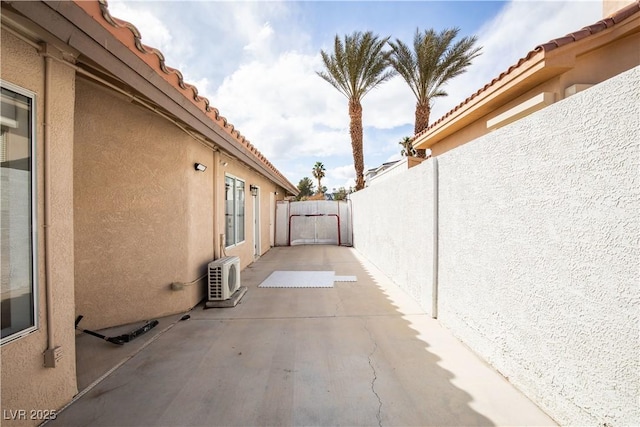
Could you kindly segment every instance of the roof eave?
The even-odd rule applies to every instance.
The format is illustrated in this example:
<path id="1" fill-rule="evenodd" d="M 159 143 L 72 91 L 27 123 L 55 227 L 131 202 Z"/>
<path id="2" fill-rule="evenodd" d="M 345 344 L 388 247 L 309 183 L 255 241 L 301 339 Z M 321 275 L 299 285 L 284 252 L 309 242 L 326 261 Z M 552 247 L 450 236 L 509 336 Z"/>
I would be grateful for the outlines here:
<path id="1" fill-rule="evenodd" d="M 146 61 L 137 54 L 114 35 L 109 25 L 96 15 L 102 15 L 99 4 L 95 2 L 13 2 L 12 7 L 42 28 L 66 43 L 86 57 L 99 64 L 107 71 L 130 86 L 167 112 L 210 140 L 217 146 L 235 157 L 290 193 L 295 194 L 298 190 L 282 174 L 268 167 L 264 155 L 260 158 L 250 153 L 250 148 L 244 146 L 232 135 L 235 131 L 231 125 L 229 130 L 221 126 L 218 121 L 207 114 L 201 98 L 191 101 L 189 97 L 182 93 L 170 82 L 171 76 L 165 79 Z M 123 27 L 115 30 L 130 31 Z"/>
<path id="2" fill-rule="evenodd" d="M 615 13 L 612 18 L 608 18 L 571 35 L 551 42 L 567 43 L 547 48 L 547 44 L 539 46 L 516 64 L 479 90 L 437 121 L 428 129 L 414 136 L 413 148 L 420 149 L 430 148 L 442 140 L 538 85 L 573 68 L 577 57 L 640 30 L 640 1 L 636 1 Z M 580 33 L 587 30 L 586 36 Z"/>
<path id="3" fill-rule="evenodd" d="M 571 57 L 566 56 L 554 58 L 549 57 L 551 52 L 540 51 L 508 74 L 500 81 L 494 84 L 466 103 L 451 111 L 445 119 L 417 137 L 413 144 L 415 149 L 428 149 L 440 141 L 472 123 L 509 101 L 533 88 L 541 83 L 567 71 L 572 68 L 575 62 L 575 56 Z"/>

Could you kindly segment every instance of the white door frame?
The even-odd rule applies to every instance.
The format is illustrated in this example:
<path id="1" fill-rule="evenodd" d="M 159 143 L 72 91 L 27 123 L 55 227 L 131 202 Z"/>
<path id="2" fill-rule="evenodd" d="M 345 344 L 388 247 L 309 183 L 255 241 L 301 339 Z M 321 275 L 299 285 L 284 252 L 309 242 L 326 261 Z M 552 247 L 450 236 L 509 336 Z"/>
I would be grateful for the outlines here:
<path id="1" fill-rule="evenodd" d="M 275 227 L 276 205 L 276 192 L 270 192 L 269 208 L 270 222 L 269 227 L 270 225 L 270 232 L 269 236 L 270 242 L 270 247 L 275 247 Z"/>
<path id="2" fill-rule="evenodd" d="M 257 187 L 257 195 L 253 197 L 253 205 L 254 227 L 254 259 L 255 259 L 261 256 L 260 245 L 260 189 L 261 188 Z"/>

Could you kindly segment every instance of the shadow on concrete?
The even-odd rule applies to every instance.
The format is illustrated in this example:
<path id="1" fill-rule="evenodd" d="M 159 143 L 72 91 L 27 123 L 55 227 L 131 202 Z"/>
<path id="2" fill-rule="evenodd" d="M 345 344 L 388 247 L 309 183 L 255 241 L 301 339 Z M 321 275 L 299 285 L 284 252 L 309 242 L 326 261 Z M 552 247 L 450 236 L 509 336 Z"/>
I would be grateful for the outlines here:
<path id="1" fill-rule="evenodd" d="M 189 321 L 178 321 L 181 315 L 165 319 L 157 329 L 161 334 L 148 337 L 124 357 L 126 361 L 61 413 L 50 425 L 71 426 L 156 426 L 350 425 L 443 426 L 548 425 L 553 423 L 532 404 L 415 306 L 399 308 L 388 295 L 396 291 L 388 280 L 360 258 L 353 249 L 328 246 L 299 246 L 273 249 L 242 272 L 242 284 L 250 289 L 239 305 L 233 308 L 204 310 L 196 306 Z M 338 275 L 357 275 L 358 282 L 337 282 L 334 288 L 266 289 L 256 287 L 274 270 L 332 270 Z M 80 347 L 109 345 L 91 337 L 82 337 L 78 352 L 79 368 L 91 352 Z M 455 385 L 456 380 L 469 385 L 474 395 Z M 470 378 L 460 379 L 443 364 Z M 483 369 L 490 373 L 477 379 L 477 370 Z M 481 393 L 488 394 L 487 402 L 477 401 Z"/>

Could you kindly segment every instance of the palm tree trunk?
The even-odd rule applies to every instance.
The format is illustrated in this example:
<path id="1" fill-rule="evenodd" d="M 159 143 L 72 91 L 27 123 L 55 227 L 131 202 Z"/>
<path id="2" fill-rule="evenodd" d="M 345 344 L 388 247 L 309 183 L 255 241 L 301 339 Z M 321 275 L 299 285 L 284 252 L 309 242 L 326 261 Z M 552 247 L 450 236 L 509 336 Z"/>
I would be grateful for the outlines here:
<path id="1" fill-rule="evenodd" d="M 364 167 L 363 150 L 363 139 L 362 116 L 362 107 L 359 100 L 355 99 L 351 99 L 349 102 L 350 132 L 352 146 L 352 150 L 356 175 L 356 191 L 360 190 L 364 188 L 364 176 L 363 171 Z"/>
<path id="2" fill-rule="evenodd" d="M 417 134 L 428 127 L 429 123 L 430 113 L 430 106 L 428 102 L 419 102 L 416 104 L 415 117 L 414 134 Z M 424 158 L 426 157 L 426 153 L 425 149 L 417 149 L 417 157 Z"/>

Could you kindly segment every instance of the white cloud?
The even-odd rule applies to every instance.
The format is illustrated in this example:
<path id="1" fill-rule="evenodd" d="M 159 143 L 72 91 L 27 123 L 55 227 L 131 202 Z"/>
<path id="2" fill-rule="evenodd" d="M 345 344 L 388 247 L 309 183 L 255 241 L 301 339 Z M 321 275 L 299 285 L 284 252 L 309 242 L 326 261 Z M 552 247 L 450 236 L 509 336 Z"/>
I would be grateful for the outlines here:
<path id="1" fill-rule="evenodd" d="M 348 165 L 340 166 L 329 170 L 328 172 L 332 174 L 332 175 L 336 180 L 353 178 L 355 174 L 354 165 L 350 164 Z"/>
<path id="2" fill-rule="evenodd" d="M 209 79 L 207 77 L 203 77 L 199 79 L 191 78 L 191 71 L 189 70 L 187 71 L 182 71 L 183 76 L 185 81 L 197 88 L 199 96 L 208 98 L 211 102 L 211 98 L 209 94 L 213 93 Z"/>
<path id="3" fill-rule="evenodd" d="M 362 102 L 363 110 L 363 125 L 377 128 L 378 129 L 389 129 L 408 124 L 413 126 L 416 102 L 415 97 L 404 80 L 400 77 L 396 76 L 365 95 Z"/>
<path id="4" fill-rule="evenodd" d="M 129 22 L 133 24 L 139 31 L 142 37 L 142 42 L 147 45 L 158 49 L 165 53 L 171 49 L 173 38 L 169 30 L 161 20 L 148 10 L 142 9 L 120 1 L 109 1 L 109 10 L 111 15 Z"/>
<path id="5" fill-rule="evenodd" d="M 241 66 L 222 83 L 215 96 L 215 105 L 229 120 L 269 158 L 284 159 L 313 155 L 319 158 L 350 153 L 350 145 L 346 101 L 334 90 L 316 75 L 315 70 L 320 69 L 319 57 L 292 51 L 281 54 L 272 62 L 254 60 Z"/>
<path id="6" fill-rule="evenodd" d="M 295 3 L 283 1 L 255 2 L 207 1 L 184 2 L 172 1 L 145 1 L 109 0 L 109 11 L 113 16 L 131 22 L 141 33 L 143 43 L 158 49 L 164 54 L 168 66 L 179 69 L 185 77 L 185 81 L 192 84 L 206 77 L 210 83 L 210 92 L 197 88 L 208 97 L 223 79 L 248 60 L 256 58 L 275 58 L 284 45 L 286 49 L 308 45 L 309 37 L 305 35 L 283 39 L 299 29 L 293 15 L 297 9 Z"/>
<path id="7" fill-rule="evenodd" d="M 353 164 L 350 164 L 330 169 L 326 175 L 331 177 L 332 182 L 336 182 L 336 185 L 331 186 L 330 188 L 338 188 L 342 186 L 348 187 L 348 183 L 352 181 L 355 183 L 355 170 Z"/>
<path id="8" fill-rule="evenodd" d="M 355 186 L 355 170 L 353 164 L 350 164 L 341 166 L 331 168 L 326 171 L 326 176 L 323 181 L 323 185 L 326 186 L 329 191 L 331 191 L 335 188 L 337 190 L 341 187 L 347 188 Z"/>
<path id="9" fill-rule="evenodd" d="M 271 38 L 275 32 L 271 20 L 278 21 L 283 18 L 289 16 L 288 6 L 282 2 L 275 1 L 265 2 L 254 2 L 242 1 L 240 2 L 226 2 L 223 4 L 224 18 L 220 24 L 226 34 L 232 37 L 237 37 L 244 41 L 245 46 Z M 221 4 L 212 3 L 212 7 L 220 11 Z"/>
<path id="10" fill-rule="evenodd" d="M 258 55 L 262 52 L 269 50 L 269 45 L 273 35 L 274 31 L 270 24 L 266 21 L 256 34 L 251 37 L 249 44 L 245 45 L 244 48 L 245 51 L 249 51 L 253 53 Z"/>

